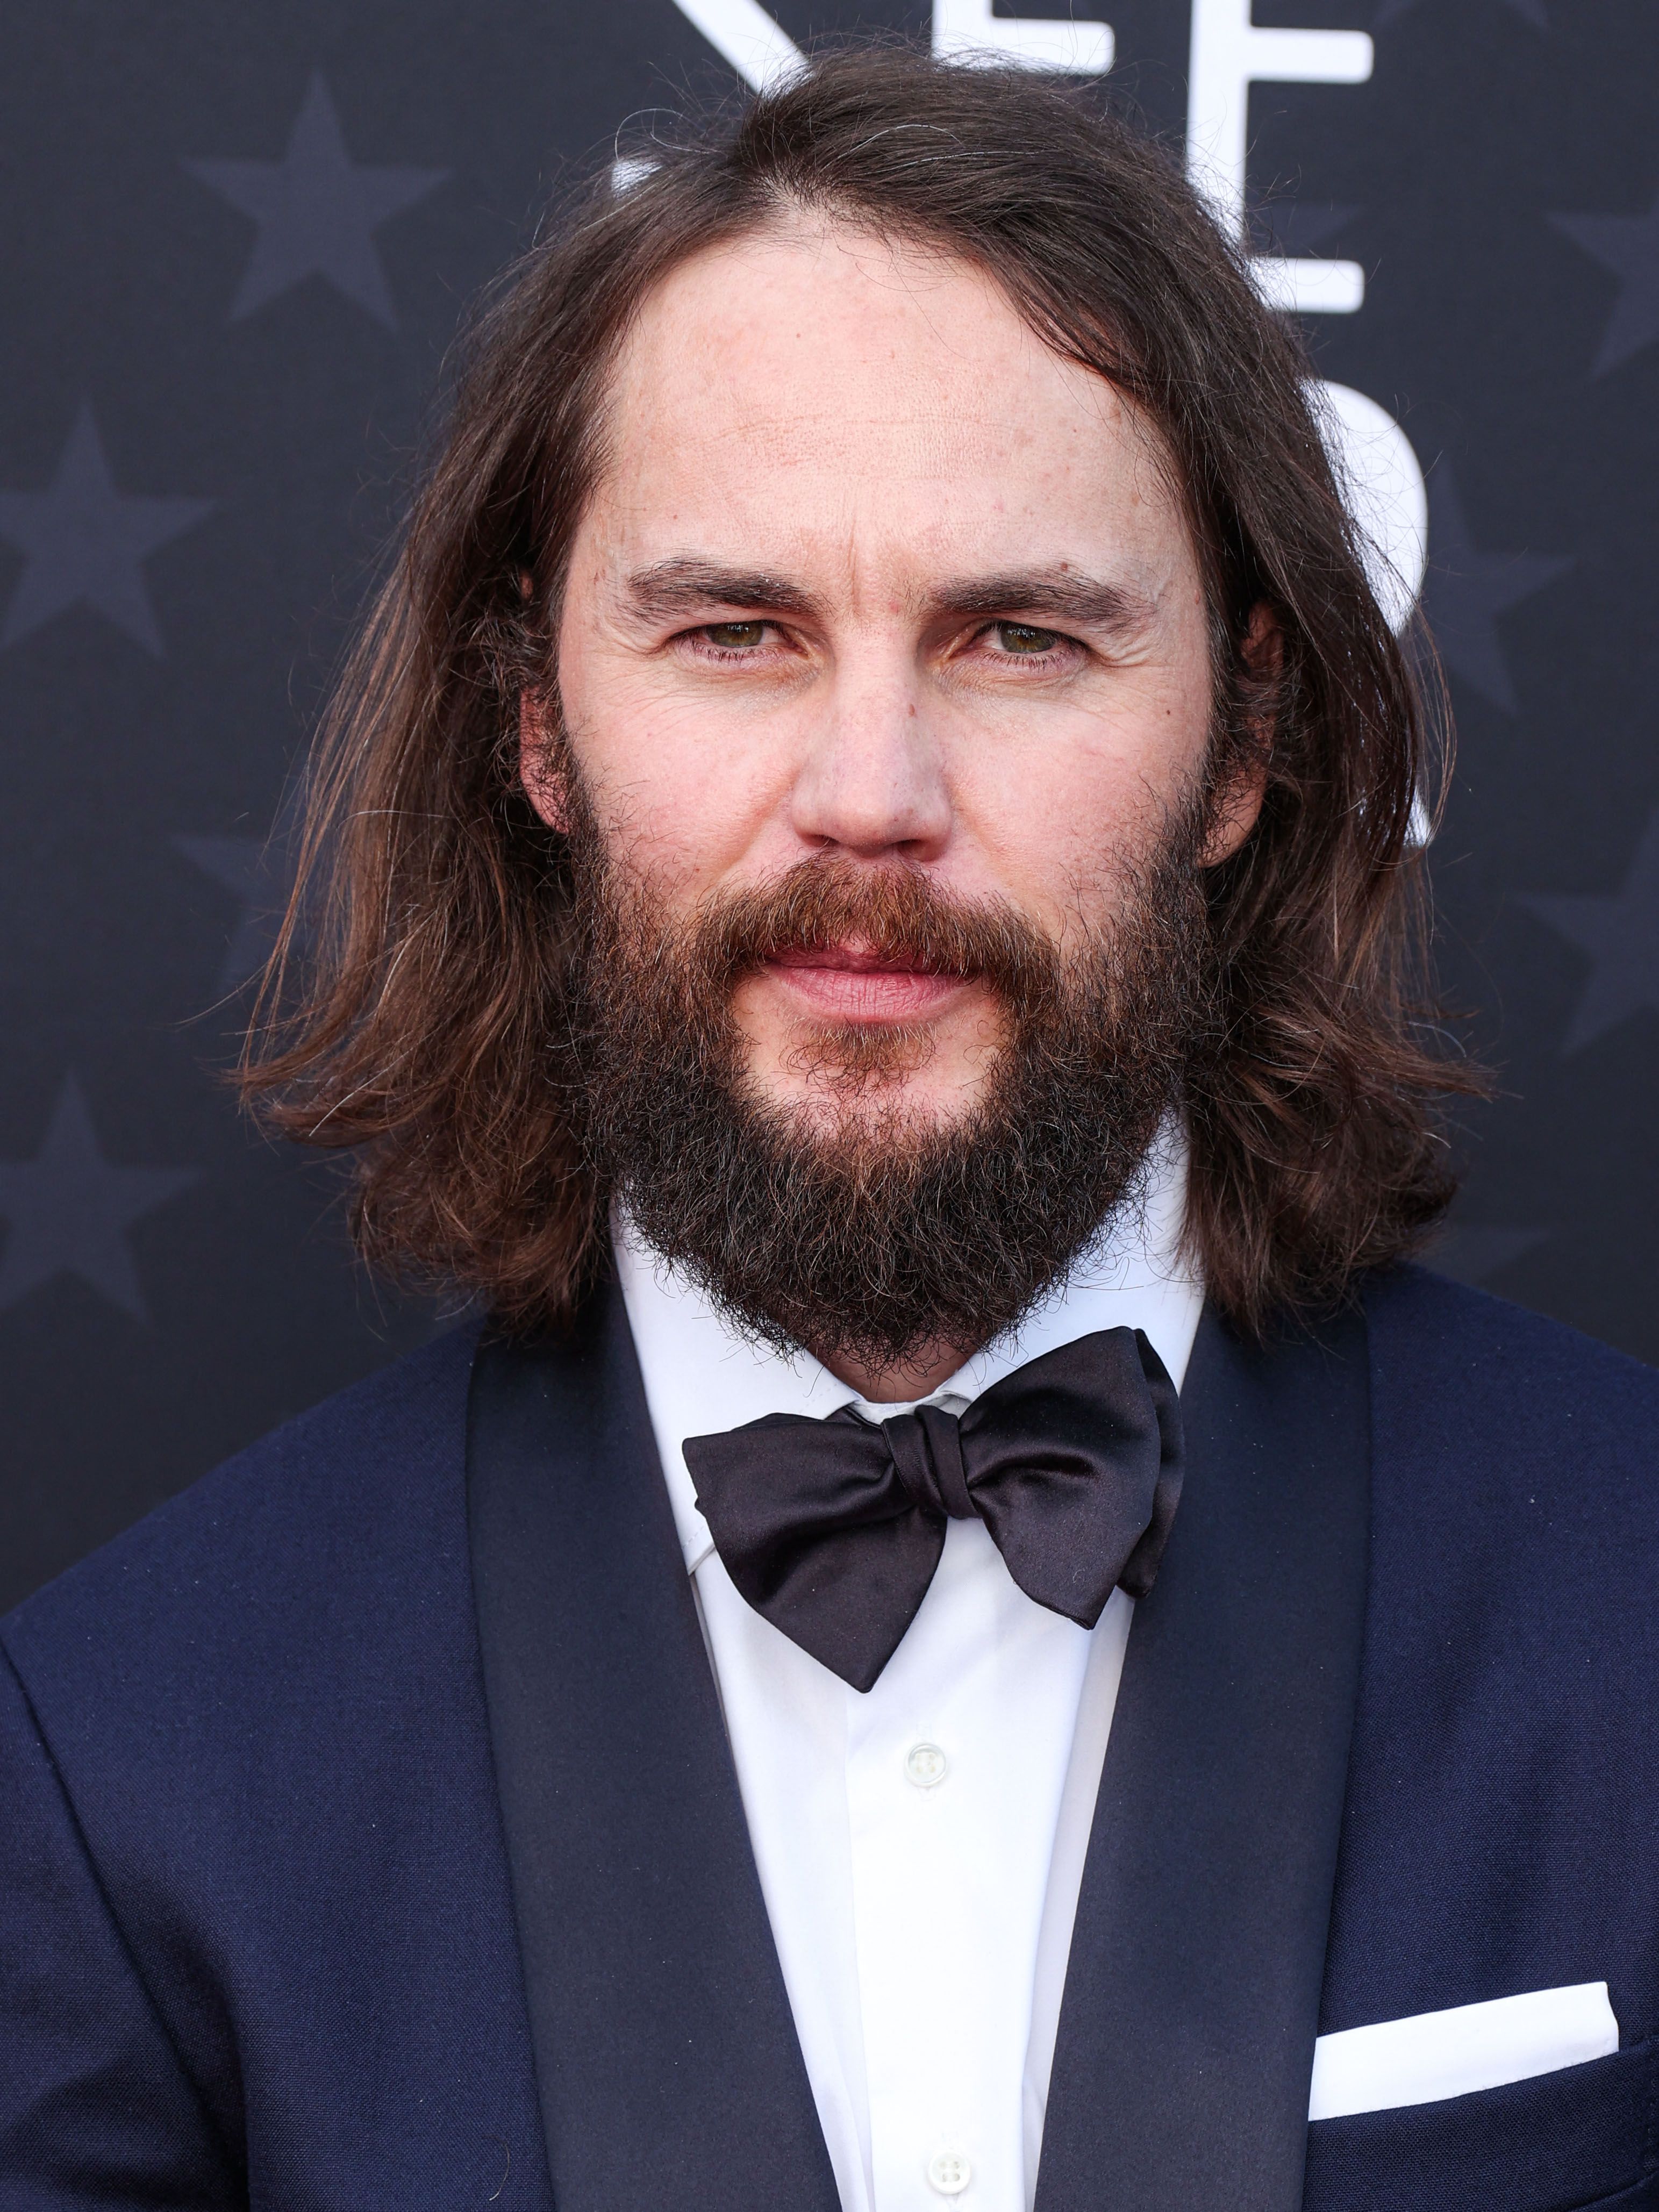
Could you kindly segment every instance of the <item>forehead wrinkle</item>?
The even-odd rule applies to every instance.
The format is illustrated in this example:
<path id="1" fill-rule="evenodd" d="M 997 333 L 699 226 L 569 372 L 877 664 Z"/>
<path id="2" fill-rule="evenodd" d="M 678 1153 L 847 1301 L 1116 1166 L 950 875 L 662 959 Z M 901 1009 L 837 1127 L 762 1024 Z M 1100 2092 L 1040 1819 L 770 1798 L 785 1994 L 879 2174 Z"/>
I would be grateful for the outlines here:
<path id="1" fill-rule="evenodd" d="M 904 393 L 871 390 L 867 404 L 814 406 L 792 378 L 757 394 L 744 355 L 759 340 L 763 349 L 792 343 L 771 319 L 766 300 L 726 303 L 690 318 L 672 276 L 623 343 L 617 366 L 618 396 L 630 413 L 642 403 L 648 410 L 665 360 L 690 374 L 720 406 L 720 418 L 671 426 L 678 447 L 690 428 L 695 441 L 722 447 L 736 441 L 758 450 L 769 462 L 811 470 L 826 446 L 845 447 L 861 428 L 900 433 L 921 477 L 948 472 L 939 463 L 959 459 L 964 442 L 985 458 L 1004 458 L 1008 425 L 994 410 L 975 405 L 977 388 L 947 390 L 930 376 L 911 377 Z M 769 248 L 786 258 L 805 247 L 814 260 L 838 252 L 868 282 L 905 307 L 936 351 L 965 371 L 982 351 L 968 336 L 987 319 L 945 313 L 934 295 L 955 283 L 967 284 L 1015 337 L 1014 357 L 1048 364 L 1068 385 L 1101 381 L 1046 345 L 1000 284 L 967 258 L 925 241 L 894 237 L 878 229 L 830 219 L 800 228 L 785 223 L 713 250 L 708 259 L 737 261 Z M 879 340 L 866 364 L 866 375 L 879 386 L 886 383 L 887 349 Z M 896 329 L 893 352 L 904 350 L 904 333 Z M 675 276 L 696 273 L 701 255 Z M 793 342 L 810 339 L 810 331 L 796 330 Z"/>
<path id="2" fill-rule="evenodd" d="M 1040 405 L 1047 447 L 1008 401 L 948 374 L 942 386 L 919 372 L 894 383 L 883 360 L 869 357 L 867 375 L 830 405 L 812 374 L 734 375 L 723 301 L 692 317 L 691 335 L 716 341 L 693 368 L 689 392 L 666 416 L 655 404 L 658 367 L 689 363 L 678 342 L 688 333 L 682 300 L 662 326 L 635 331 L 623 349 L 612 395 L 629 417 L 610 463 L 634 461 L 631 507 L 647 485 L 646 509 L 698 512 L 697 481 L 710 463 L 724 515 L 710 514 L 732 566 L 777 588 L 779 604 L 799 599 L 804 573 L 830 599 L 877 590 L 890 609 L 921 596 L 913 558 L 910 588 L 897 584 L 868 502 L 883 488 L 900 483 L 950 494 L 946 507 L 911 518 L 933 544 L 927 562 L 936 574 L 959 563 L 937 558 L 955 536 L 959 551 L 985 553 L 995 574 L 1026 571 L 1024 549 L 1005 537 L 1000 560 L 990 544 L 963 543 L 962 526 L 981 507 L 984 529 L 1004 538 L 1004 526 L 1101 459 L 1121 475 L 1128 462 L 1130 510 L 1181 498 L 1157 434 L 1134 404 L 1107 379 L 1048 348 L 1003 290 L 969 264 L 852 226 L 815 222 L 744 242 L 736 258 L 757 246 L 852 261 L 928 333 L 928 350 L 963 365 L 976 349 L 932 295 L 964 277 L 1018 327 L 1017 360 L 1045 366 L 1034 399 L 1061 401 L 1055 420 Z M 793 515 L 818 543 L 805 562 L 777 539 L 775 525 Z M 1058 609 L 1075 621 L 1112 611 Z M 726 458 L 738 453 L 748 465 L 734 475 Z M 795 339 L 811 335 L 811 303 Z M 757 503 L 754 495 L 769 472 L 775 480 Z M 729 541 L 734 520 L 744 535 Z"/>

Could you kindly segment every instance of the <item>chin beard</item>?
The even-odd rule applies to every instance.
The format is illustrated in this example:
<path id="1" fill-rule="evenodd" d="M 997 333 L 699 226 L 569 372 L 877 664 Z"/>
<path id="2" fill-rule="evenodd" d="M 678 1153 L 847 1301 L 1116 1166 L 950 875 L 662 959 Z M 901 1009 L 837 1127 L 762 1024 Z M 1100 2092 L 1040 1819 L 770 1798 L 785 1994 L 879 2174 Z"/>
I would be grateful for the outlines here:
<path id="1" fill-rule="evenodd" d="M 591 1157 L 603 1182 L 656 1251 L 701 1285 L 729 1318 L 752 1337 L 882 1375 L 951 1352 L 965 1357 L 1016 1322 L 1099 1236 L 1108 1218 L 1128 1199 L 1164 1115 L 1180 1106 L 1185 1069 L 1210 1017 L 1211 974 L 1195 811 L 1165 832 L 1156 850 L 1113 871 L 1118 912 L 1065 951 L 1006 903 L 962 900 L 913 867 L 807 859 L 769 885 L 708 902 L 689 921 L 674 921 L 647 885 L 623 877 L 583 808 L 571 838 L 580 911 L 588 923 L 575 1000 Z M 757 1091 L 732 1006 L 734 986 L 775 951 L 831 944 L 852 935 L 922 969 L 979 977 L 1000 1006 L 1003 1031 L 976 1103 L 948 1120 L 906 1105 L 905 1081 L 931 1050 L 927 1028 L 823 1027 L 806 1037 L 794 1066 L 808 1078 L 805 1101 L 779 1104 Z"/>

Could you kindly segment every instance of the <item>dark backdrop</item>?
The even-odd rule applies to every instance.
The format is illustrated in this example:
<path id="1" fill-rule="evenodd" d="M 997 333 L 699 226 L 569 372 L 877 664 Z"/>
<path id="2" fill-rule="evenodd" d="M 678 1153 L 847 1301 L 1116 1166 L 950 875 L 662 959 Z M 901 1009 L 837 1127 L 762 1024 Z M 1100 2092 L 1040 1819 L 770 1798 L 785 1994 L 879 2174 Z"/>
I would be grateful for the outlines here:
<path id="1" fill-rule="evenodd" d="M 281 868 L 263 856 L 322 687 L 392 521 L 465 302 L 516 251 L 567 165 L 610 159 L 619 127 L 735 82 L 694 15 L 730 47 L 746 0 L 361 0 L 58 1 L 8 11 L 0 34 L 0 744 L 4 1082 L 0 1087 L 0 1605 L 11 1601 L 260 1431 L 420 1338 L 434 1315 L 366 1285 L 348 1257 L 329 1172 L 250 1138 L 222 1084 Z M 1468 1177 L 1444 1263 L 1651 1358 L 1659 1353 L 1651 1257 L 1659 1212 L 1650 1096 L 1659 1062 L 1659 770 L 1654 760 L 1654 453 L 1659 413 L 1659 12 L 1646 0 L 1257 0 L 1257 24 L 1370 29 L 1376 67 L 1364 84 L 1261 83 L 1251 96 L 1249 188 L 1282 252 L 1351 258 L 1365 272 L 1364 307 L 1309 318 L 1322 373 L 1376 399 L 1404 425 L 1430 487 L 1430 605 L 1448 662 L 1462 738 L 1457 785 L 1435 853 L 1447 981 L 1504 1073 L 1504 1096 L 1469 1120 Z M 1177 137 L 1186 123 L 1189 0 L 1100 0 L 1116 34 L 1113 83 Z M 779 0 L 775 16 L 796 41 L 873 21 L 927 35 L 926 9 Z"/>

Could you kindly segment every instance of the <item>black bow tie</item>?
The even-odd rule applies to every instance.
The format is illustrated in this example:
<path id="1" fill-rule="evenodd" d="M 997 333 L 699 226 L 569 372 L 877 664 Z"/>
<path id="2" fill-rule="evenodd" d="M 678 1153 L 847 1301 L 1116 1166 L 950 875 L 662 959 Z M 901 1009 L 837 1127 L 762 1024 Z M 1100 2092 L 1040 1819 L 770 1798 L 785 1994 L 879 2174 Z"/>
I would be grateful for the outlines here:
<path id="1" fill-rule="evenodd" d="M 872 1424 L 848 1406 L 823 1419 L 775 1413 L 724 1433 L 686 1439 L 683 1452 L 716 1547 L 737 1589 L 758 1613 L 857 1690 L 873 1686 L 917 1613 L 942 1555 L 947 1517 L 982 1519 L 1017 1584 L 1037 1603 L 1092 1629 L 1115 1585 L 1139 1597 L 1151 1589 L 1178 1501 L 1183 1463 L 1179 1398 L 1145 1334 L 1121 1328 L 1087 1335 L 1022 1366 L 983 1394 L 959 1417 L 931 1405 Z"/>

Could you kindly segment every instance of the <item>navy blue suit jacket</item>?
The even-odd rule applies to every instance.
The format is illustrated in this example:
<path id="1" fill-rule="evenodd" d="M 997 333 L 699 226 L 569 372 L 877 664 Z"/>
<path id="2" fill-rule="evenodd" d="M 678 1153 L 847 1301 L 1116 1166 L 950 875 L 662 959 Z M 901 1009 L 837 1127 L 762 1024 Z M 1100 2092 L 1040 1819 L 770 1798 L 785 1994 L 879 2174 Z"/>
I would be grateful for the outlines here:
<path id="1" fill-rule="evenodd" d="M 712 2212 L 833 2212 L 835 2194 L 790 2021 L 624 1322 L 608 1299 L 570 1344 L 507 1351 L 461 1331 L 334 1401 L 245 1454 L 27 1602 L 0 1630 L 0 2206 L 20 2212 L 268 2207 L 285 2212 L 632 2212 L 657 2203 Z M 1038 2185 L 1039 2212 L 1529 2212 L 1659 2203 L 1659 1376 L 1515 1308 L 1405 1268 L 1370 1285 L 1362 1322 L 1255 1352 L 1206 1318 L 1186 1389 L 1189 1482 L 1157 1589 L 1137 1609 L 1079 1910 Z M 1621 2028 L 1618 2055 L 1504 2088 L 1410 2109 L 1306 2124 L 1314 2034 L 1526 1991 L 1603 1979 Z"/>

